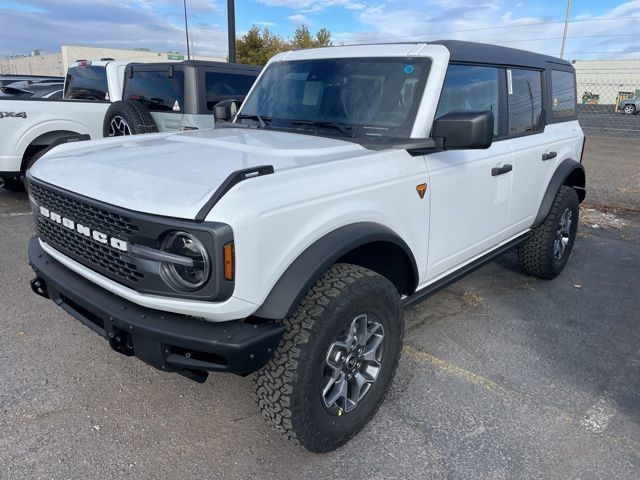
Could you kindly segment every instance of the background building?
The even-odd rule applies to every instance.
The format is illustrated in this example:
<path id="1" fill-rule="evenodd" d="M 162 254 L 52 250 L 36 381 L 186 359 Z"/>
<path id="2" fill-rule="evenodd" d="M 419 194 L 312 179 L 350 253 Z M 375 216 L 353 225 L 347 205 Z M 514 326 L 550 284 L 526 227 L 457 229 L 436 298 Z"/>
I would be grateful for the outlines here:
<path id="1" fill-rule="evenodd" d="M 640 96 L 640 60 L 577 60 L 572 62 L 576 70 L 577 78 L 578 100 L 581 101 L 585 94 L 598 97 L 597 104 L 615 104 L 619 92 L 625 92 Z"/>
<path id="2" fill-rule="evenodd" d="M 91 60 L 98 60 L 102 58 L 111 58 L 117 60 L 127 60 L 147 63 L 173 61 L 181 61 L 186 59 L 186 55 L 180 53 L 166 52 L 153 52 L 146 49 L 129 50 L 81 46 L 65 46 L 61 47 L 61 53 L 45 54 L 38 50 L 34 50 L 31 55 L 9 57 L 0 59 L 0 74 L 46 75 L 63 76 L 69 65 L 80 59 Z M 190 59 L 226 62 L 226 58 L 216 57 L 196 56 L 192 55 Z"/>

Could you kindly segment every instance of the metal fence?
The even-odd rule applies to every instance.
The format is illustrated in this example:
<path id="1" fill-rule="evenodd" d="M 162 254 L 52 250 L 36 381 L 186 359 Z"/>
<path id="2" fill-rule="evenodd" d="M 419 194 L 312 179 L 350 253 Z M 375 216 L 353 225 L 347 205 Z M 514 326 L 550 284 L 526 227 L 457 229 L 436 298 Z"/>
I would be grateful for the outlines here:
<path id="1" fill-rule="evenodd" d="M 640 80 L 637 85 L 623 82 L 582 82 L 578 80 L 578 118 L 586 137 L 586 145 L 583 159 L 587 173 L 587 203 L 600 208 L 599 206 L 631 209 L 640 212 L 640 114 L 626 113 L 620 108 L 624 98 L 640 98 Z"/>
<path id="2" fill-rule="evenodd" d="M 578 81 L 578 116 L 582 127 L 586 134 L 590 136 L 615 137 L 623 137 L 640 141 L 640 113 L 627 108 L 627 114 L 622 107 L 624 100 L 631 98 L 640 98 L 640 81 L 637 85 L 629 84 L 594 82 L 589 83 Z"/>

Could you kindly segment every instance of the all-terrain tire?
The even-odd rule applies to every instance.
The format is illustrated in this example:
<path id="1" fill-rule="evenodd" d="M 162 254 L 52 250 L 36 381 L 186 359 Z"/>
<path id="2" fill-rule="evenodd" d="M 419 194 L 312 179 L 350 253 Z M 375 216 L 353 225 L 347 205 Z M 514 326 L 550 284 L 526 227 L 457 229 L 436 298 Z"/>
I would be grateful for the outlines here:
<path id="1" fill-rule="evenodd" d="M 404 331 L 400 295 L 391 282 L 371 270 L 349 264 L 334 264 L 307 293 L 293 316 L 283 320 L 286 330 L 278 348 L 269 361 L 253 378 L 259 409 L 268 423 L 291 440 L 314 452 L 332 451 L 345 443 L 362 429 L 378 410 L 392 382 L 401 350 Z M 363 314 L 380 323 L 384 330 L 379 373 L 367 392 L 351 411 L 330 411 L 323 400 L 322 383 L 325 379 L 328 352 L 336 337 Z"/>
<path id="2" fill-rule="evenodd" d="M 131 100 L 123 100 L 112 103 L 106 112 L 103 123 L 103 137 L 133 135 L 159 132 L 158 129 L 148 109 L 139 102 Z"/>
<path id="3" fill-rule="evenodd" d="M 555 198 L 550 211 L 543 223 L 533 230 L 533 235 L 522 245 L 518 249 L 518 259 L 520 268 L 529 275 L 544 279 L 552 279 L 560 273 L 568 261 L 576 236 L 579 220 L 579 200 L 575 189 L 565 186 L 561 186 Z M 566 221 L 568 215 L 572 224 L 566 230 L 565 235 L 560 235 L 563 219 Z M 557 241 L 563 243 L 562 237 L 565 241 L 561 253 L 558 257 Z"/>

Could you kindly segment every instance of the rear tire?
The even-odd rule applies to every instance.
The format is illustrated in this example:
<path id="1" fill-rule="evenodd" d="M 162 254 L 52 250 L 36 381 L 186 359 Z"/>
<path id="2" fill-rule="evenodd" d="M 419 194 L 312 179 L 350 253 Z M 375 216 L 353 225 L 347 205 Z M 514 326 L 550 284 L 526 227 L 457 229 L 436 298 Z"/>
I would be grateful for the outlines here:
<path id="1" fill-rule="evenodd" d="M 633 105 L 626 105 L 623 110 L 625 114 L 630 115 L 635 115 L 636 113 L 636 107 Z"/>
<path id="2" fill-rule="evenodd" d="M 527 274 L 544 279 L 551 279 L 557 276 L 564 268 L 570 255 L 576 236 L 579 220 L 579 200 L 576 192 L 572 187 L 561 186 L 555 198 L 550 211 L 543 223 L 533 230 L 533 236 L 518 248 L 518 259 L 520 267 Z"/>
<path id="3" fill-rule="evenodd" d="M 158 129 L 148 109 L 143 105 L 136 101 L 130 100 L 123 100 L 112 103 L 106 112 L 103 124 L 103 137 L 125 136 L 158 132 Z"/>
<path id="4" fill-rule="evenodd" d="M 338 448 L 360 431 L 375 414 L 389 389 L 398 363 L 404 330 L 399 294 L 391 282 L 370 270 L 350 264 L 334 264 L 308 292 L 293 316 L 283 320 L 286 330 L 278 348 L 267 364 L 257 372 L 254 381 L 258 404 L 263 416 L 270 425 L 293 441 L 314 452 L 327 452 Z"/>

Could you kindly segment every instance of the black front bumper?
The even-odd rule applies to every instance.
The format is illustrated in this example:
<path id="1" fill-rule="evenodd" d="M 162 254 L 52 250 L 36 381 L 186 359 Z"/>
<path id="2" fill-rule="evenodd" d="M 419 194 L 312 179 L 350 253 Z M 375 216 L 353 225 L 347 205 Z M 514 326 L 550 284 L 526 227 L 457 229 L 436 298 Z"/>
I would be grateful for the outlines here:
<path id="1" fill-rule="evenodd" d="M 205 381 L 208 371 L 221 371 L 244 375 L 251 373 L 265 364 L 279 343 L 284 331 L 282 324 L 256 324 L 243 321 L 234 321 L 214 323 L 197 318 L 145 308 L 121 298 L 81 277 L 61 264 L 43 250 L 37 237 L 33 237 L 29 244 L 29 255 L 30 263 L 37 276 L 31 283 L 33 292 L 50 299 L 88 327 L 107 339 L 114 350 L 126 355 L 132 355 L 157 368 L 182 374 L 197 381 Z"/>

